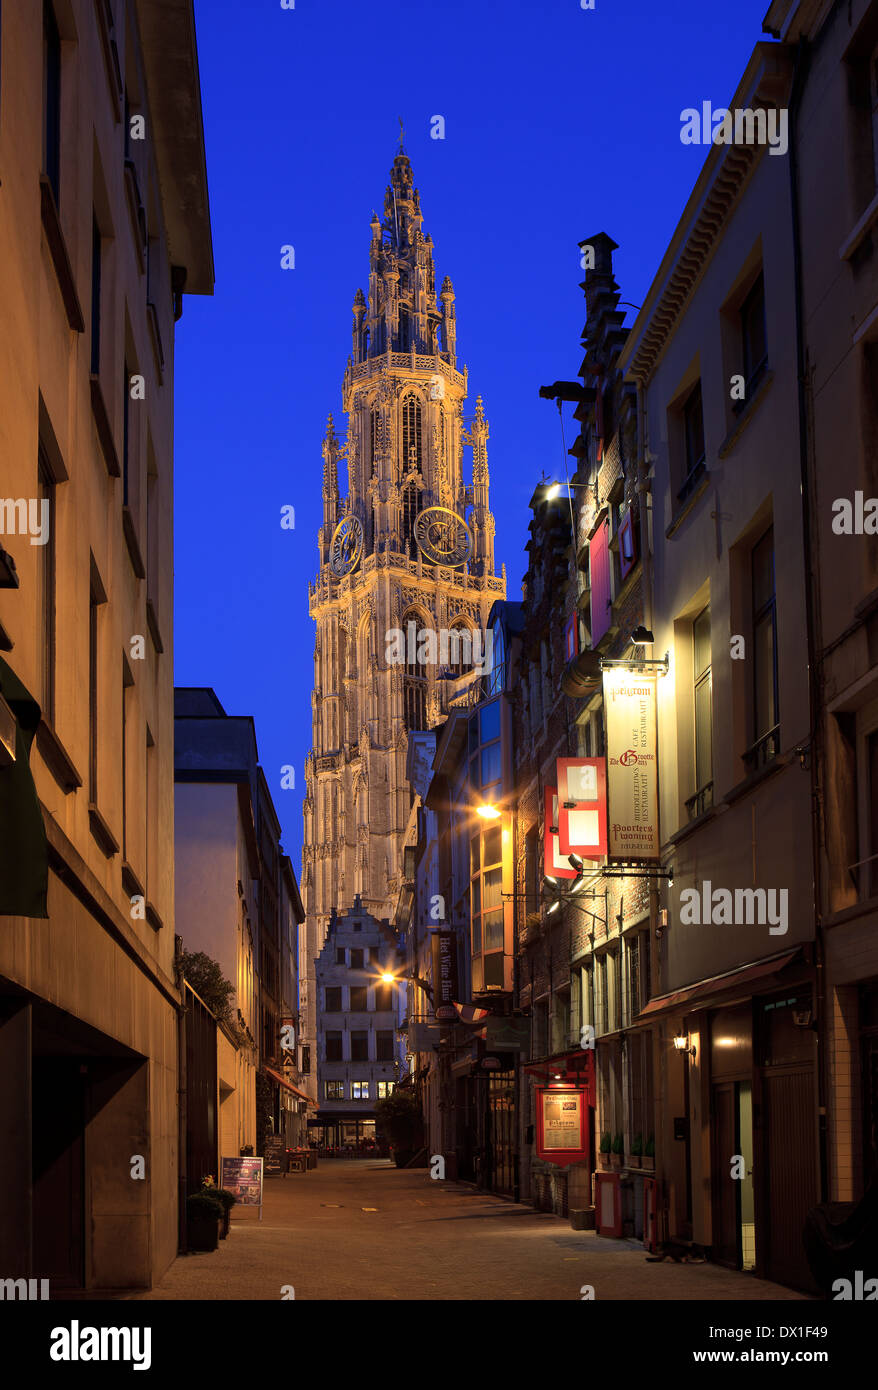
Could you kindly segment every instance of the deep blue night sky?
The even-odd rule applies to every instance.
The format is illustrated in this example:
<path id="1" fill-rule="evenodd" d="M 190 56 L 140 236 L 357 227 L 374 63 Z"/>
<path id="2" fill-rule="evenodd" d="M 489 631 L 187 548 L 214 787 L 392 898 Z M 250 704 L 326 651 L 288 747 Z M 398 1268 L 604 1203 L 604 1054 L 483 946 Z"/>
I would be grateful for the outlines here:
<path id="1" fill-rule="evenodd" d="M 680 144 L 680 111 L 709 99 L 716 107 L 730 100 L 760 32 L 768 1 L 596 0 L 595 11 L 582 11 L 578 0 L 382 0 L 296 0 L 294 11 L 281 9 L 280 0 L 195 0 L 216 270 L 214 298 L 187 297 L 176 341 L 176 683 L 213 686 L 228 713 L 254 715 L 259 751 L 297 873 L 300 860 L 305 755 L 310 745 L 313 625 L 308 615 L 307 585 L 317 570 L 316 532 L 322 520 L 320 447 L 330 410 L 342 438 L 341 381 L 351 346 L 352 300 L 357 286 L 367 288 L 370 215 L 380 213 L 402 118 L 425 223 L 434 240 L 437 286 L 450 274 L 457 295 L 458 365 L 469 366 L 468 415 L 482 393 L 491 429 L 488 447 L 498 567 L 506 562 L 509 598 L 519 599 L 530 494 L 542 474 L 560 476 L 561 450 L 557 408 L 537 396 L 540 384 L 577 376 L 584 311 L 578 241 L 604 230 L 620 244 L 614 260 L 623 300 L 640 305 L 708 151 Z M 280 790 L 281 765 L 295 765 L 295 791 Z M 430 139 L 430 117 L 445 117 L 445 141 Z M 282 245 L 295 247 L 295 270 L 280 269 Z M 283 505 L 295 507 L 295 531 L 280 529 Z M 575 436 L 566 406 L 567 444 Z"/>

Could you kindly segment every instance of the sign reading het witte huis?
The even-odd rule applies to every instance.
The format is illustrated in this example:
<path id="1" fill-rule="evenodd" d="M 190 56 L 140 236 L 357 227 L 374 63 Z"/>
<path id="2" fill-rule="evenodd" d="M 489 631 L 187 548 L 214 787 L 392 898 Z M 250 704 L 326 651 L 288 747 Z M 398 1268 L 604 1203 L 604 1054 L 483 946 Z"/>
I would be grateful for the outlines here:
<path id="1" fill-rule="evenodd" d="M 621 670 L 605 671 L 603 679 L 607 742 L 607 786 L 609 809 L 608 857 L 622 859 L 653 859 L 659 856 L 657 789 L 656 730 L 656 679 Z"/>

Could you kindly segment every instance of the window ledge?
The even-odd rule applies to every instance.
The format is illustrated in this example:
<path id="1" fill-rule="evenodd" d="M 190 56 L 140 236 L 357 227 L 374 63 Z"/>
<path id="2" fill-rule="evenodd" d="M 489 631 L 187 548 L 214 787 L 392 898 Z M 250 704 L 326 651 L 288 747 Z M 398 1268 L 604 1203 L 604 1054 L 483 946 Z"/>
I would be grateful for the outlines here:
<path id="1" fill-rule="evenodd" d="M 123 504 L 122 513 L 123 530 L 130 560 L 136 579 L 143 580 L 147 576 L 139 545 L 133 515 L 129 506 Z"/>
<path id="2" fill-rule="evenodd" d="M 70 328 L 79 333 L 85 333 L 85 322 L 76 289 L 74 276 L 52 188 L 47 176 L 43 174 L 40 178 L 42 224 L 51 256 Z"/>
<path id="3" fill-rule="evenodd" d="M 848 907 L 827 915 L 824 919 L 824 927 L 829 928 L 838 927 L 862 917 L 874 918 L 878 913 L 878 895 L 869 896 Z M 874 919 L 871 925 L 874 926 Z"/>
<path id="4" fill-rule="evenodd" d="M 693 492 L 676 514 L 665 532 L 666 539 L 670 539 L 681 526 L 684 521 L 690 514 L 709 486 L 711 478 L 710 472 L 706 470 L 700 482 Z"/>
<path id="5" fill-rule="evenodd" d="M 774 373 L 768 370 L 763 375 L 750 399 L 743 403 L 743 408 L 725 439 L 718 449 L 718 457 L 723 459 L 732 452 L 745 428 L 752 418 L 774 379 Z"/>
<path id="6" fill-rule="evenodd" d="M 712 805 L 699 815 L 683 825 L 666 840 L 665 845 L 675 847 L 686 840 L 690 835 L 695 833 L 716 817 L 718 806 Z"/>
<path id="7" fill-rule="evenodd" d="M 92 410 L 103 455 L 109 477 L 117 478 L 121 476 L 121 471 L 105 400 L 98 375 L 93 373 L 90 376 L 90 386 Z"/>
<path id="8" fill-rule="evenodd" d="M 143 898 L 145 897 L 145 890 L 128 861 L 123 859 L 122 866 L 122 880 L 123 890 L 129 898 L 137 896 Z"/>
<path id="9" fill-rule="evenodd" d="M 839 249 L 839 259 L 843 261 L 850 261 L 878 219 L 878 194 L 877 192 L 860 218 Z"/>
<path id="10" fill-rule="evenodd" d="M 782 770 L 790 764 L 791 758 L 789 754 L 779 754 L 765 766 L 750 774 L 726 793 L 720 805 L 730 806 L 761 783 Z"/>
<path id="11" fill-rule="evenodd" d="M 164 380 L 165 359 L 162 342 L 157 307 L 149 300 L 147 306 L 147 317 L 158 374 L 160 385 Z"/>
<path id="12" fill-rule="evenodd" d="M 157 654 L 162 654 L 164 650 L 159 627 L 155 606 L 152 599 L 147 599 L 146 608 L 147 624 L 154 647 Z"/>
<path id="13" fill-rule="evenodd" d="M 65 795 L 75 791 L 82 785 L 82 780 L 75 766 L 53 728 L 45 719 L 41 717 L 36 736 L 37 747 L 47 767 Z"/>
<path id="14" fill-rule="evenodd" d="M 103 817 L 94 803 L 90 803 L 88 808 L 90 827 L 92 836 L 107 859 L 114 857 L 119 851 L 120 847 Z"/>

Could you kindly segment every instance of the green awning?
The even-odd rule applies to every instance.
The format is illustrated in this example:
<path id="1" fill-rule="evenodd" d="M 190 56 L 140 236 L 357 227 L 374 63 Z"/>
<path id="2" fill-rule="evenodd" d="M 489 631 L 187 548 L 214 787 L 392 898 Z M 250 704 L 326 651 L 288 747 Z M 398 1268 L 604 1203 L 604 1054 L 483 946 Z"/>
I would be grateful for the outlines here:
<path id="1" fill-rule="evenodd" d="M 0 766 L 0 915 L 47 918 L 48 856 L 47 843 L 41 810 L 29 764 L 30 749 L 41 717 L 40 707 L 5 661 L 0 657 L 0 692 L 15 716 L 15 761 L 7 766 Z"/>

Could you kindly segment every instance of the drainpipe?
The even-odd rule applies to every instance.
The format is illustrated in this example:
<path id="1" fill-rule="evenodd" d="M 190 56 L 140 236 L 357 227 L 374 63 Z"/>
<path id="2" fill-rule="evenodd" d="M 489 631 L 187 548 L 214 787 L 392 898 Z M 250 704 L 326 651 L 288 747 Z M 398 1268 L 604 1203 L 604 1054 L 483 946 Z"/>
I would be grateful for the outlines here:
<path id="1" fill-rule="evenodd" d="M 182 958 L 182 937 L 175 936 L 175 980 L 184 1002 L 177 1012 L 178 1074 L 178 1242 L 180 1253 L 188 1253 L 188 1236 L 186 1214 L 187 1186 L 188 1182 L 187 1165 L 187 1072 L 185 989 L 183 982 L 181 966 Z"/>
<path id="2" fill-rule="evenodd" d="M 814 598 L 814 574 L 810 559 L 814 551 L 814 531 L 811 511 L 806 347 L 803 320 L 803 300 L 801 230 L 799 206 L 799 164 L 797 150 L 798 119 L 802 93 L 810 65 L 810 50 L 804 38 L 797 46 L 789 113 L 790 136 L 789 149 L 790 188 L 794 283 L 799 432 L 799 450 L 805 579 L 806 623 L 809 674 L 810 776 L 814 908 L 815 914 L 815 1020 L 817 1052 L 820 1199 L 827 1202 L 829 1185 L 826 1079 L 827 1052 L 824 1021 L 825 953 L 822 920 L 822 902 L 820 844 L 820 795 L 818 750 L 822 744 L 820 721 L 821 701 L 821 678 L 817 626 L 819 621 Z"/>

